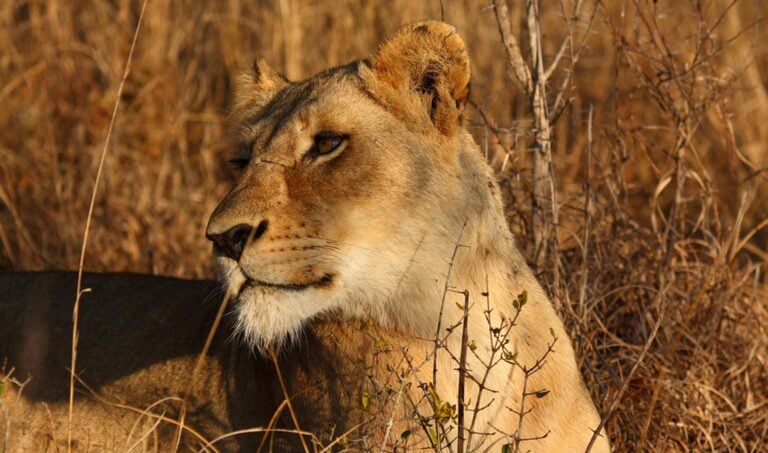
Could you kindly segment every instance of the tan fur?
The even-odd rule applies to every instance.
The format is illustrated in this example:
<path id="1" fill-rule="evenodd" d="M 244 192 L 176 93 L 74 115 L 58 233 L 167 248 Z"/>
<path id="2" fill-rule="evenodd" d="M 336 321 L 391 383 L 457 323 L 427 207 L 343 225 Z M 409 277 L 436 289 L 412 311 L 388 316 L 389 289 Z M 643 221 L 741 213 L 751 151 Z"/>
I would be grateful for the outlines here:
<path id="1" fill-rule="evenodd" d="M 211 216 L 207 234 L 215 239 L 245 224 L 254 232 L 237 259 L 217 252 L 222 282 L 234 299 L 232 321 L 251 349 L 283 351 L 284 372 L 304 428 L 327 433 L 332 418 L 336 431 L 358 427 L 347 436 L 374 449 L 385 444 L 394 449 L 405 429 L 413 432 L 406 447 L 429 446 L 428 435 L 415 423 L 415 415 L 431 417 L 435 399 L 455 405 L 458 392 L 457 359 L 460 355 L 464 291 L 469 295 L 467 378 L 465 399 L 471 408 L 481 400 L 475 422 L 471 448 L 512 442 L 515 432 L 526 440 L 521 449 L 535 451 L 582 451 L 600 420 L 580 376 L 569 339 L 553 307 L 516 248 L 504 217 L 503 206 L 492 172 L 460 119 L 469 91 L 470 67 L 465 45 L 453 27 L 439 22 L 424 22 L 404 27 L 367 60 L 336 68 L 301 82 L 288 82 L 261 60 L 239 82 L 234 115 L 243 144 L 237 157 L 247 163 L 229 193 Z M 210 404 L 211 413 L 192 411 L 208 434 L 266 423 L 280 398 L 269 363 L 255 356 L 235 362 L 249 364 L 254 381 L 238 377 L 242 367 L 219 357 L 244 356 L 242 351 L 224 342 L 209 364 L 211 392 L 197 401 L 198 408 Z M 189 369 L 189 358 L 181 353 L 157 373 L 142 369 L 144 385 L 154 389 L 175 370 Z M 309 153 L 320 132 L 332 132 L 348 137 L 337 150 L 323 157 Z M 506 361 L 493 354 L 493 328 L 506 332 Z M 248 408 L 244 413 L 220 400 L 233 397 Z M 452 440 L 458 429 L 455 418 L 443 421 Z M 544 366 L 525 381 L 523 374 L 544 357 Z M 511 302 L 525 292 L 528 301 L 519 312 Z M 538 392 L 525 398 L 523 424 L 517 415 L 523 393 Z M 592 451 L 609 451 L 609 444 L 602 435 Z M 130 395 L 132 384 L 112 390 L 117 395 Z M 434 360 L 437 325 L 443 343 Z M 364 395 L 375 404 L 372 408 L 361 402 Z M 390 437 L 382 439 L 391 420 Z"/>

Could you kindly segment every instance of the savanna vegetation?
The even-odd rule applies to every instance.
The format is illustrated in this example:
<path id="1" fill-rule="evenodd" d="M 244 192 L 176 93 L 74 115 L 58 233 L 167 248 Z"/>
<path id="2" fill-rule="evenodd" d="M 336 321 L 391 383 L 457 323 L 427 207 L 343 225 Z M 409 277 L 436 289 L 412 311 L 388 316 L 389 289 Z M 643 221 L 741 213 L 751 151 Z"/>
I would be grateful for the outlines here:
<path id="1" fill-rule="evenodd" d="M 760 451 L 768 439 L 768 278 L 768 27 L 765 22 L 768 6 L 757 0 L 543 0 L 539 3 L 481 0 L 377 1 L 219 0 L 206 2 L 151 0 L 147 5 L 108 148 L 94 210 L 84 269 L 135 272 L 211 279 L 215 273 L 204 231 L 207 218 L 227 189 L 233 174 L 227 163 L 232 150 L 227 125 L 228 103 L 235 77 L 260 54 L 292 80 L 365 56 L 402 24 L 430 17 L 456 25 L 467 43 L 473 63 L 472 92 L 465 119 L 503 184 L 510 221 L 528 258 L 564 318 L 579 355 L 581 368 L 616 451 Z M 77 269 L 90 200 L 116 97 L 142 6 L 142 1 L 6 0 L 0 8 L 0 270 Z"/>

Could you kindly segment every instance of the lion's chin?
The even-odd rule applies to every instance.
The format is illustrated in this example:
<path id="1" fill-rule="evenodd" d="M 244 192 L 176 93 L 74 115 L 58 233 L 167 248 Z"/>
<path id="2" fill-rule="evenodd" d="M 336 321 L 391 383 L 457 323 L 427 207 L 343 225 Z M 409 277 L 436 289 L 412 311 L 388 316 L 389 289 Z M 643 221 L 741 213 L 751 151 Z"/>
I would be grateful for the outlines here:
<path id="1" fill-rule="evenodd" d="M 225 285 L 228 295 L 232 301 L 236 318 L 236 331 L 240 333 L 249 346 L 263 353 L 270 349 L 278 350 L 286 344 L 298 338 L 305 323 L 319 314 L 332 308 L 335 300 L 334 294 L 337 284 L 329 273 L 312 280 L 304 282 L 277 282 L 252 278 L 246 275 L 235 261 L 220 255 L 217 259 L 219 265 L 220 279 Z"/>
<path id="2" fill-rule="evenodd" d="M 299 290 L 295 289 L 285 289 L 278 286 L 245 283 L 235 301 L 235 309 L 237 320 L 237 329 L 251 347 L 263 353 L 271 349 L 275 351 L 299 337 L 305 322 L 313 318 L 330 307 L 330 303 L 326 298 L 318 296 L 311 286 Z"/>

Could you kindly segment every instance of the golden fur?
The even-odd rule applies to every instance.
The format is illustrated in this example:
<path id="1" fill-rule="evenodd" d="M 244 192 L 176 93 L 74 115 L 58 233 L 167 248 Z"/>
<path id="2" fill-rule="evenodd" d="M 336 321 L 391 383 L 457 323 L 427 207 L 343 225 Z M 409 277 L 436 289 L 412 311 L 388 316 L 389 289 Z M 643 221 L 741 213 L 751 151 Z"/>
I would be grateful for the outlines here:
<path id="1" fill-rule="evenodd" d="M 453 407 L 457 402 L 465 297 L 468 302 L 465 400 L 468 406 L 465 428 L 472 424 L 471 447 L 486 446 L 526 439 L 523 448 L 535 451 L 582 451 L 600 420 L 581 378 L 567 334 L 552 305 L 515 246 L 504 217 L 502 201 L 493 174 L 461 120 L 469 89 L 470 65 L 464 43 L 453 27 L 436 21 L 407 25 L 368 59 L 324 72 L 302 82 L 288 82 L 260 59 L 240 81 L 235 98 L 235 117 L 242 145 L 235 160 L 243 167 L 236 183 L 212 215 L 206 233 L 214 241 L 221 278 L 234 301 L 233 328 L 257 351 L 282 350 L 289 390 L 295 391 L 299 418 L 321 432 L 320 413 L 335 420 L 336 434 L 359 425 L 348 437 L 376 450 L 381 445 L 429 446 L 429 433 L 415 421 L 417 414 L 440 433 L 433 418 L 436 411 L 446 435 L 440 442 L 455 441 L 458 428 Z M 259 379 L 241 388 L 225 379 L 243 382 L 231 360 L 210 360 L 210 393 L 196 401 L 198 406 L 207 402 L 212 414 L 192 410 L 194 420 L 201 420 L 206 434 L 268 423 L 268 413 L 281 398 L 263 360 L 251 357 Z M 181 372 L 180 355 L 153 374 L 142 368 L 144 386 L 155 387 L 172 372 Z M 227 342 L 213 357 L 249 356 Z M 251 401 L 247 418 L 221 400 Z M 608 442 L 602 434 L 592 451 L 609 451 Z M 131 386 L 119 387 L 111 393 L 130 395 Z M 414 434 L 404 441 L 399 435 L 408 429 Z M 364 401 L 380 403 L 373 411 Z M 525 410 L 523 424 L 515 414 Z M 134 404 L 152 402 L 142 396 Z M 435 349 L 436 332 L 442 343 Z"/>

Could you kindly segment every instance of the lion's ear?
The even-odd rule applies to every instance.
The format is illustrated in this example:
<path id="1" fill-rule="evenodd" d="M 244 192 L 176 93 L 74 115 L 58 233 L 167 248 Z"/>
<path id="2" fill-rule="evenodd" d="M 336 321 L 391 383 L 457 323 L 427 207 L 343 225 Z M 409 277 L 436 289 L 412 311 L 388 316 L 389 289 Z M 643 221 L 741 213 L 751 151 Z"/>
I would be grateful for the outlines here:
<path id="1" fill-rule="evenodd" d="M 402 27 L 390 40 L 384 43 L 368 61 L 368 67 L 360 71 L 368 90 L 381 102 L 388 106 L 395 114 L 399 114 L 409 121 L 428 119 L 442 134 L 451 135 L 460 121 L 462 112 L 469 95 L 470 63 L 464 42 L 453 26 L 438 21 L 425 21 Z M 421 118 L 412 118 L 417 112 Z"/>
<path id="2" fill-rule="evenodd" d="M 238 79 L 235 88 L 234 110 L 240 112 L 245 112 L 262 107 L 268 103 L 275 95 L 279 91 L 287 86 L 290 82 L 275 70 L 262 58 L 257 58 L 252 65 L 251 69 L 242 74 Z"/>

